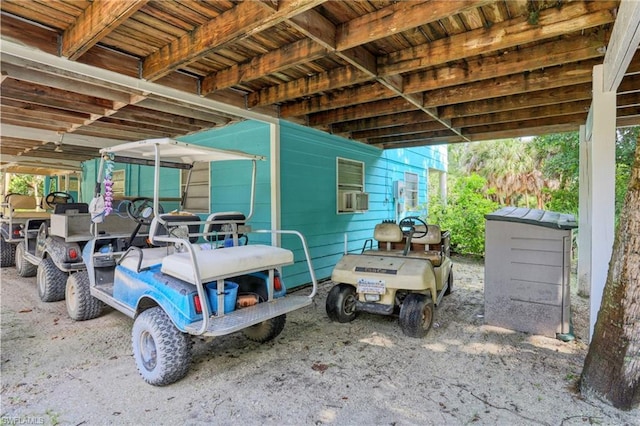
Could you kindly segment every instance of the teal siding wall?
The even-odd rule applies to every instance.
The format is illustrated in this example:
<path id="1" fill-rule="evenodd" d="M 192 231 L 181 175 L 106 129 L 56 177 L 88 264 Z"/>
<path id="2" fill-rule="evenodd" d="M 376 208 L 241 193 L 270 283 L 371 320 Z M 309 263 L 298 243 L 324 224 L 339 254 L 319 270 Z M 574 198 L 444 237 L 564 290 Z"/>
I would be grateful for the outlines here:
<path id="1" fill-rule="evenodd" d="M 245 121 L 216 130 L 210 130 L 180 138 L 181 141 L 222 149 L 236 150 L 266 157 L 264 161 L 257 161 L 256 192 L 255 196 L 254 215 L 250 222 L 254 229 L 271 229 L 270 174 L 269 152 L 270 150 L 269 125 L 264 123 L 251 121 Z M 226 211 L 240 211 L 248 215 L 250 206 L 251 163 L 246 161 L 226 161 L 211 164 L 211 211 L 221 212 Z M 259 242 L 270 243 L 270 235 L 252 234 L 251 242 Z"/>
<path id="2" fill-rule="evenodd" d="M 349 251 L 359 252 L 367 238 L 371 238 L 375 224 L 385 219 L 396 219 L 395 201 L 393 197 L 393 181 L 404 180 L 404 172 L 409 171 L 419 175 L 419 203 L 426 205 L 428 169 L 446 170 L 446 151 L 438 147 L 426 147 L 385 151 L 319 131 L 283 121 L 281 125 L 281 194 L 282 228 L 299 230 L 307 239 L 316 273 L 319 279 L 329 277 L 333 268 L 343 254 L 346 236 Z M 337 157 L 364 162 L 365 166 L 365 191 L 369 193 L 369 210 L 364 213 L 337 213 L 336 178 Z M 305 265 L 300 262 L 286 269 L 286 281 L 289 287 L 300 285 L 308 282 Z M 296 259 L 303 259 L 301 252 L 296 254 Z M 295 245 L 290 237 L 291 243 L 287 244 L 283 241 L 284 246 Z M 425 213 L 418 211 L 409 214 L 418 215 Z"/>
<path id="3" fill-rule="evenodd" d="M 115 164 L 114 170 L 126 170 L 125 179 L 125 195 L 129 197 L 153 197 L 154 193 L 153 183 L 154 181 L 154 172 L 153 167 L 147 166 Z M 100 159 L 93 159 L 83 163 L 82 197 L 84 202 L 90 202 L 94 195 L 95 185 L 97 179 L 100 163 Z M 180 196 L 180 171 L 166 169 L 161 172 L 160 180 L 161 186 L 160 197 L 164 197 L 175 198 Z M 166 212 L 178 208 L 179 202 L 161 202 L 161 203 Z"/>
<path id="4" fill-rule="evenodd" d="M 349 251 L 359 252 L 365 240 L 372 237 L 374 225 L 384 219 L 398 219 L 393 196 L 393 181 L 404 180 L 405 170 L 419 175 L 419 203 L 426 206 L 429 169 L 446 170 L 446 149 L 442 147 L 425 147 L 408 149 L 382 150 L 282 120 L 280 129 L 281 141 L 280 157 L 281 175 L 281 228 L 300 231 L 307 240 L 317 278 L 327 278 L 344 252 L 346 234 Z M 271 228 L 270 177 L 270 144 L 268 123 L 245 121 L 221 129 L 207 131 L 179 138 L 185 142 L 225 149 L 233 149 L 267 157 L 267 160 L 258 162 L 255 212 L 250 224 L 256 229 L 267 229 Z M 211 164 L 211 211 L 240 211 L 248 213 L 251 167 L 248 162 L 232 161 Z M 337 213 L 336 175 L 337 156 L 365 163 L 365 191 L 369 193 L 369 211 L 362 213 Z M 282 239 L 282 246 L 294 251 L 296 263 L 283 269 L 283 276 L 289 289 L 310 282 L 302 247 L 297 237 L 284 235 Z M 127 171 L 127 195 L 153 196 L 153 173 L 150 167 L 129 165 Z M 99 161 L 89 161 L 84 164 L 82 191 L 87 202 L 92 198 Z M 161 175 L 163 196 L 174 197 L 179 196 L 179 171 L 163 171 L 174 175 Z M 251 243 L 270 243 L 270 236 L 253 234 Z M 400 215 L 418 215 L 425 213 L 419 211 Z"/>

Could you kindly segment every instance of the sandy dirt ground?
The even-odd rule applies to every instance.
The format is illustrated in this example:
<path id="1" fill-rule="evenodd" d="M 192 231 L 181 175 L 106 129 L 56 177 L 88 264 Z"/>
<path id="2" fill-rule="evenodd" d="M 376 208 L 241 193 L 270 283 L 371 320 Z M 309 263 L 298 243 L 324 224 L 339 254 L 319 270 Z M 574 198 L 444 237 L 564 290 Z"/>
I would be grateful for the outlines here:
<path id="1" fill-rule="evenodd" d="M 132 321 L 116 311 L 106 310 L 100 318 L 77 323 L 68 318 L 64 302 L 44 303 L 38 299 L 34 278 L 17 278 L 14 267 L 1 269 L 1 405 L 0 420 L 2 424 L 53 424 L 78 425 L 123 424 L 317 425 L 322 424 L 357 425 L 452 425 L 464 424 L 511 425 L 640 425 L 640 408 L 627 413 L 596 401 L 585 401 L 575 390 L 586 352 L 587 301 L 572 294 L 572 308 L 576 340 L 571 343 L 484 325 L 483 266 L 479 261 L 456 257 L 454 269 L 456 278 L 455 289 L 436 310 L 434 327 L 423 340 L 403 336 L 396 318 L 363 314 L 350 324 L 330 323 L 325 312 L 325 300 L 332 283 L 324 281 L 313 305 L 288 315 L 284 332 L 273 341 L 265 344 L 252 343 L 240 333 L 213 340 L 195 340 L 193 364 L 187 376 L 177 383 L 161 388 L 145 384 L 136 369 L 130 344 Z"/>

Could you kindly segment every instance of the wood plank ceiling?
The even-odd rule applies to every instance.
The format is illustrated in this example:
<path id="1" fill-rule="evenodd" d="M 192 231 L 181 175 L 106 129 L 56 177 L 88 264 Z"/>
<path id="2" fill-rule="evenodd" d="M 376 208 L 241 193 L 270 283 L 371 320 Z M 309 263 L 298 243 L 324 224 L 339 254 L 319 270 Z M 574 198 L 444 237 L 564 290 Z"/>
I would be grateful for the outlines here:
<path id="1" fill-rule="evenodd" d="M 516 137 L 577 130 L 584 123 L 591 100 L 592 67 L 602 62 L 619 5 L 618 1 L 519 0 L 389 1 L 265 0 L 261 1 L 207 0 L 1 0 L 1 41 L 27 46 L 60 57 L 238 107 L 279 117 L 383 148 L 393 148 Z M 2 53 L 1 115 L 2 131 L 0 152 L 4 158 L 51 158 L 61 160 L 82 160 L 95 155 L 99 146 L 154 137 L 175 137 L 243 120 L 242 114 L 224 114 L 116 85 L 111 86 L 52 67 L 37 66 Z M 640 125 L 640 54 L 636 54 L 618 91 L 618 125 Z"/>

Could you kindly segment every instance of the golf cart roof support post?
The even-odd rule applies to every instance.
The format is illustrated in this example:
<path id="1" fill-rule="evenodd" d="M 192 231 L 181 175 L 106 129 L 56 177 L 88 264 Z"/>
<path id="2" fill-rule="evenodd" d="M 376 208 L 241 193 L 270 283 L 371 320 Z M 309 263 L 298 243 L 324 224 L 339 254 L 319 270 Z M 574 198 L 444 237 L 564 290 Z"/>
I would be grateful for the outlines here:
<path id="1" fill-rule="evenodd" d="M 97 197 L 101 192 L 101 187 L 103 178 L 104 164 L 104 156 L 103 154 L 100 158 L 100 162 L 98 170 L 98 174 L 96 179 L 96 183 L 94 191 L 94 197 Z"/>
<path id="2" fill-rule="evenodd" d="M 193 170 L 193 167 L 191 167 L 188 172 L 186 182 L 180 198 L 179 212 L 183 210 L 186 204 L 187 195 L 190 184 L 192 174 Z"/>
<path id="3" fill-rule="evenodd" d="M 257 162 L 254 158 L 252 161 L 252 179 L 250 199 L 250 210 L 248 216 L 244 219 L 248 222 L 251 218 L 252 217 L 254 212 L 255 196 L 256 179 L 257 173 Z"/>
<path id="4" fill-rule="evenodd" d="M 160 169 L 160 151 L 159 144 L 155 143 L 154 146 L 155 163 L 154 166 L 154 189 L 153 210 L 153 216 L 160 216 L 156 213 L 159 212 L 159 207 Z"/>

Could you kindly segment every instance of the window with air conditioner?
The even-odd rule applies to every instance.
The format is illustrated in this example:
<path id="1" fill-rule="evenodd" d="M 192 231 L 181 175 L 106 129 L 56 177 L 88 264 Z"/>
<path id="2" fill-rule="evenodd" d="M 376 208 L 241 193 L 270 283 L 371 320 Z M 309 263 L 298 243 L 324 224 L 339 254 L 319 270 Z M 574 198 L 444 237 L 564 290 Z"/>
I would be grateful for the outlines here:
<path id="1" fill-rule="evenodd" d="M 419 184 L 419 175 L 415 173 L 407 172 L 404 173 L 405 187 L 405 211 L 418 210 L 419 198 L 418 190 Z"/>
<path id="2" fill-rule="evenodd" d="M 210 208 L 210 163 L 196 162 L 191 172 L 187 197 L 185 203 L 184 210 L 194 213 L 208 213 Z M 181 170 L 181 194 L 183 193 L 188 180 L 189 170 Z"/>
<path id="3" fill-rule="evenodd" d="M 368 210 L 368 195 L 364 190 L 364 181 L 365 171 L 363 162 L 341 158 L 337 158 L 337 199 L 338 213 L 345 213 L 362 212 Z"/>

